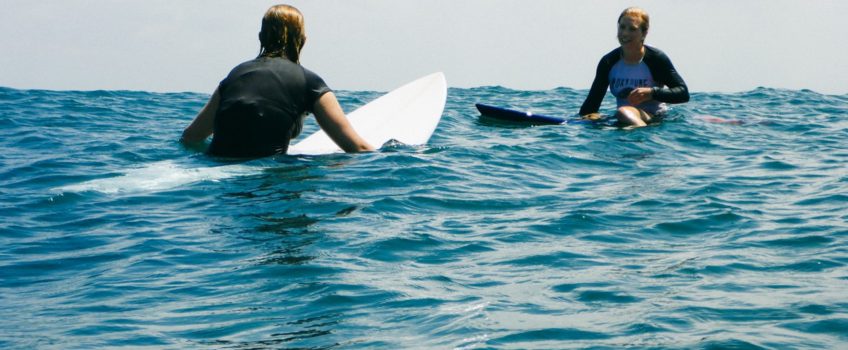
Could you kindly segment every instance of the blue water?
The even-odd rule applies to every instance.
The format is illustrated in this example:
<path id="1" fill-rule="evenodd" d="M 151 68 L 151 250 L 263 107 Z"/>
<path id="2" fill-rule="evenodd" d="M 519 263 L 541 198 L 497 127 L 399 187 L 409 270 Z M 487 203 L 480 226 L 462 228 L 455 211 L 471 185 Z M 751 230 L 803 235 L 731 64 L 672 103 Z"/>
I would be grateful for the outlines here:
<path id="1" fill-rule="evenodd" d="M 309 157 L 283 156 L 226 164 L 178 144 L 179 135 L 208 97 L 202 94 L 111 91 L 78 92 L 0 89 L 0 349 L 160 348 L 165 349 L 567 349 L 816 349 L 848 348 L 848 96 L 762 88 L 740 93 L 694 93 L 689 104 L 675 106 L 663 124 L 632 130 L 586 125 L 523 127 L 478 119 L 475 101 L 555 115 L 577 111 L 586 90 L 516 91 L 496 86 L 470 89 L 450 89 L 444 116 L 429 145 L 422 147 L 395 145 L 379 153 Z M 380 95 L 375 92 L 339 92 L 341 104 L 349 111 Z M 609 96 L 603 108 L 609 112 L 613 102 Z M 738 122 L 717 124 L 714 117 Z"/>

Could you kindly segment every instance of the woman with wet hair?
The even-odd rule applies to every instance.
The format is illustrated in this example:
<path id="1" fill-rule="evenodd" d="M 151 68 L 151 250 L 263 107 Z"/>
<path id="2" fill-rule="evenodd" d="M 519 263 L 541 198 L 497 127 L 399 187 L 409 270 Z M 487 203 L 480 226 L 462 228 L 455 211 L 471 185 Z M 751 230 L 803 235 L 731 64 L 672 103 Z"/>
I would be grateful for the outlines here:
<path id="1" fill-rule="evenodd" d="M 235 67 L 219 85 L 208 102 L 182 134 L 182 142 L 187 143 L 204 142 L 208 136 L 213 135 L 208 151 L 210 155 L 226 157 L 260 157 L 286 153 L 291 140 L 300 133 L 304 119 L 310 112 L 314 114 L 319 125 L 341 149 L 347 152 L 371 151 L 375 149 L 359 136 L 348 121 L 335 95 L 321 77 L 300 65 L 300 54 L 306 40 L 304 18 L 300 11 L 290 5 L 277 5 L 270 8 L 263 17 L 259 38 L 261 48 L 258 57 Z"/>

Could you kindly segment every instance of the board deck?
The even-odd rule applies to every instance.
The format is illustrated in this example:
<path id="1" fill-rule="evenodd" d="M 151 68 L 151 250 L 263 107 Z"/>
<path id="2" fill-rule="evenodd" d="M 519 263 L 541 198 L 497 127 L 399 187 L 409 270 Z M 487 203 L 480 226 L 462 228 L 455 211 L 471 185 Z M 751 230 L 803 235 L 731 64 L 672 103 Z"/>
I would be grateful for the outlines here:
<path id="1" fill-rule="evenodd" d="M 447 95 L 447 83 L 443 73 L 438 72 L 423 77 L 402 86 L 349 113 L 347 117 L 357 132 L 374 147 L 379 147 L 389 141 L 394 140 L 407 145 L 417 145 L 426 144 L 438 125 L 445 106 Z M 291 155 L 317 155 L 343 152 L 322 129 L 290 146 L 287 153 Z"/>

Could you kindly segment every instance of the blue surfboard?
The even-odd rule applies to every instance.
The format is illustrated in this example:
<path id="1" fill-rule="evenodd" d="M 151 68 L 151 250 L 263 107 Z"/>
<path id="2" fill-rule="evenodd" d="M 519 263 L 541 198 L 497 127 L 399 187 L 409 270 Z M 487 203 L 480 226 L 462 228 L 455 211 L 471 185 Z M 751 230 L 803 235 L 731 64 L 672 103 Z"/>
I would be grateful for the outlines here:
<path id="1" fill-rule="evenodd" d="M 605 125 L 611 121 L 605 118 L 600 120 L 572 119 L 568 119 L 561 117 L 551 116 L 520 111 L 499 107 L 479 103 L 474 104 L 483 117 L 501 121 L 531 125 L 540 125 L 551 124 L 555 125 L 564 124 L 596 124 Z"/>
<path id="2" fill-rule="evenodd" d="M 505 121 L 533 124 L 562 124 L 568 122 L 565 118 L 543 115 L 519 111 L 483 104 L 477 103 L 476 107 L 482 116 Z"/>

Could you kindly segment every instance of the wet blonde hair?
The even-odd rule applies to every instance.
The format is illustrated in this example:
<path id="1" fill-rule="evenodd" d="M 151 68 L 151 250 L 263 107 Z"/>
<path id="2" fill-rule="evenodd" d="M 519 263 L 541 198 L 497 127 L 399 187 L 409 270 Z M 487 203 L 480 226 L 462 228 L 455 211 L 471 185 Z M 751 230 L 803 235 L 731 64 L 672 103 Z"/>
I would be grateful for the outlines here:
<path id="1" fill-rule="evenodd" d="M 294 7 L 289 5 L 275 5 L 268 9 L 263 17 L 259 38 L 261 47 L 259 57 L 283 57 L 295 63 L 299 63 L 300 52 L 306 40 L 304 20 L 302 13 Z"/>
<path id="2" fill-rule="evenodd" d="M 650 24 L 650 19 L 648 13 L 644 10 L 640 8 L 636 7 L 629 7 L 624 10 L 620 15 L 616 23 L 620 23 L 621 19 L 626 16 L 629 17 L 639 19 L 641 23 L 640 28 L 644 34 L 647 34 Z"/>

